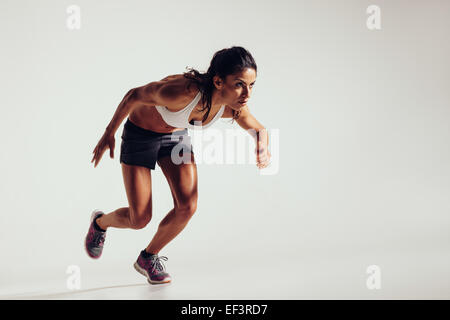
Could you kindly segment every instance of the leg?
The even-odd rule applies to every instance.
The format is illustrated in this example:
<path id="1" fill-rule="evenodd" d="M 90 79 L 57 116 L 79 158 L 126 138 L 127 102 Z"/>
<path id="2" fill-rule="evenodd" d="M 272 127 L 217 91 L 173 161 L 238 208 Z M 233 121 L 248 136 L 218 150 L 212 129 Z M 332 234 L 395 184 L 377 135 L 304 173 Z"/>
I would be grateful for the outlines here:
<path id="1" fill-rule="evenodd" d="M 152 205 L 151 182 L 151 172 L 148 168 L 140 166 L 128 165 L 124 163 L 121 163 L 124 182 L 129 205 L 129 207 L 120 208 L 108 214 L 102 216 L 96 220 L 99 227 L 105 230 L 109 227 L 139 229 L 143 228 L 150 222 L 152 215 Z"/>
<path id="2" fill-rule="evenodd" d="M 147 252 L 156 254 L 168 243 L 182 231 L 196 210 L 197 204 L 197 168 L 194 160 L 194 156 L 191 152 L 191 163 L 183 163 L 179 165 L 174 164 L 170 157 L 164 157 L 158 160 L 158 164 L 161 168 L 169 184 L 174 201 L 174 207 L 160 223 L 157 231 L 152 240 L 146 249 Z"/>

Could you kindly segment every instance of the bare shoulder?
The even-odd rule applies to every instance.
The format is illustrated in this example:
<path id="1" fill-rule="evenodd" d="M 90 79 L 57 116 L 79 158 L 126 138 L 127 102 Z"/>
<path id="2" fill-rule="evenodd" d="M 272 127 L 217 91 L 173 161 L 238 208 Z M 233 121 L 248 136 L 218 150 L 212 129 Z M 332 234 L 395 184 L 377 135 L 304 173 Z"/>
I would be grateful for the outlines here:
<path id="1" fill-rule="evenodd" d="M 172 111 L 176 111 L 186 106 L 194 98 L 198 91 L 192 86 L 189 87 L 189 79 L 187 79 L 181 74 L 177 74 L 173 75 L 170 75 L 158 81 L 155 81 L 136 89 L 141 100 L 147 104 L 155 106 L 155 105 L 168 107 L 167 108 Z"/>
<path id="2" fill-rule="evenodd" d="M 181 103 L 183 107 L 191 101 L 192 101 L 198 92 L 197 87 L 190 85 L 191 81 L 183 76 L 183 74 L 175 74 L 167 77 L 161 80 L 161 87 L 160 91 L 161 95 L 167 99 L 172 99 L 174 102 Z"/>

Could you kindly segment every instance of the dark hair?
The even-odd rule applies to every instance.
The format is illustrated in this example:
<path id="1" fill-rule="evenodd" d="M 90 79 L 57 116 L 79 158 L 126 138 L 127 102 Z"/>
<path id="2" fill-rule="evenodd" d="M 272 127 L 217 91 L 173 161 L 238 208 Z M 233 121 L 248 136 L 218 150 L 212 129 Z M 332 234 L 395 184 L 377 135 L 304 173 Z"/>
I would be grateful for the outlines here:
<path id="1" fill-rule="evenodd" d="M 208 109 L 202 121 L 206 120 L 211 109 L 211 105 L 212 93 L 214 89 L 213 78 L 216 75 L 225 81 L 227 75 L 235 74 L 235 73 L 240 72 L 247 68 L 251 68 L 257 71 L 257 66 L 252 56 L 245 48 L 238 46 L 233 46 L 233 47 L 220 50 L 214 54 L 209 67 L 206 73 L 201 73 L 195 69 L 186 67 L 190 71 L 183 73 L 184 77 L 193 80 L 202 94 L 202 103 L 204 107 L 201 111 Z M 240 116 L 240 111 L 232 110 L 232 122 Z"/>

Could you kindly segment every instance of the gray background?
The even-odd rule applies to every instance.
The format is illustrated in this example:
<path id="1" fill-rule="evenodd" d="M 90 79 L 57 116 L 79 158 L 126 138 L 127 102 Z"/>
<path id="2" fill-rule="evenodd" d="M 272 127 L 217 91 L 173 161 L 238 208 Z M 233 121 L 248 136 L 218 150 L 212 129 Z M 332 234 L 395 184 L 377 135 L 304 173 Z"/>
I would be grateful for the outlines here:
<path id="1" fill-rule="evenodd" d="M 231 298 L 262 299 L 406 299 L 450 298 L 449 226 L 450 156 L 449 147 L 450 89 L 449 1 L 53 1 L 0 1 L 0 77 L 2 121 L 0 132 L 2 138 L 1 169 L 0 297 L 7 298 L 198 299 Z M 160 169 L 152 172 L 154 218 L 144 230 L 109 229 L 104 252 L 100 261 L 89 260 L 82 247 L 92 209 L 98 208 L 108 212 L 127 204 L 119 161 L 121 126 L 116 134 L 116 147 L 114 160 L 106 152 L 97 169 L 90 163 L 92 152 L 122 98 L 129 89 L 183 71 L 187 65 L 205 72 L 215 51 L 238 44 L 250 50 L 258 65 L 258 78 L 248 107 L 266 128 L 280 130 L 279 171 L 276 175 L 260 175 L 255 165 L 199 165 L 199 208 L 185 230 L 160 253 L 169 257 L 167 268 L 175 280 L 169 286 L 149 286 L 131 266 L 153 235 L 161 218 L 173 207 L 169 187 Z M 66 287 L 68 265 L 80 266 L 82 290 L 71 292 Z M 81 30 L 68 30 L 66 8 L 73 3 L 81 8 Z M 366 8 L 373 3 L 381 8 L 381 30 L 368 30 Z M 368 290 L 366 267 L 377 264 L 381 271 L 381 290 Z M 240 128 L 224 119 L 213 126 L 220 129 Z"/>

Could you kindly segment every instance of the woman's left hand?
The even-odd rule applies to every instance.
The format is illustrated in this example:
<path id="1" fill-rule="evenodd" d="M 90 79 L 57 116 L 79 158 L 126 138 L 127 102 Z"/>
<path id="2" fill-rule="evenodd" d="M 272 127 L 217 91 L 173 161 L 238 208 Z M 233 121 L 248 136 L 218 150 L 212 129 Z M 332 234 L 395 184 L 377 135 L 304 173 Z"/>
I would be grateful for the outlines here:
<path id="1" fill-rule="evenodd" d="M 257 147 L 255 148 L 255 152 L 257 156 L 257 167 L 260 169 L 267 167 L 270 163 L 271 154 L 270 153 L 266 144 L 262 142 L 259 142 Z"/>

